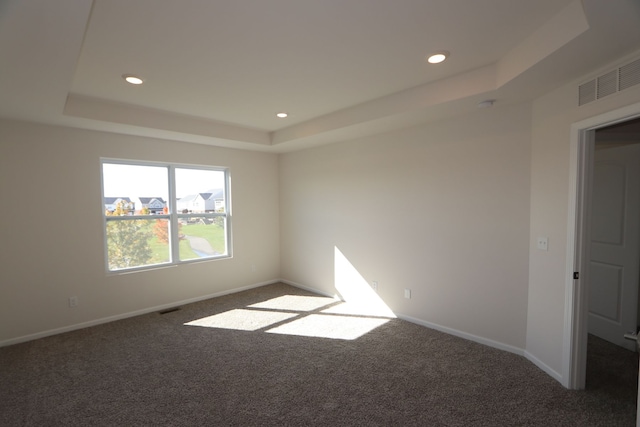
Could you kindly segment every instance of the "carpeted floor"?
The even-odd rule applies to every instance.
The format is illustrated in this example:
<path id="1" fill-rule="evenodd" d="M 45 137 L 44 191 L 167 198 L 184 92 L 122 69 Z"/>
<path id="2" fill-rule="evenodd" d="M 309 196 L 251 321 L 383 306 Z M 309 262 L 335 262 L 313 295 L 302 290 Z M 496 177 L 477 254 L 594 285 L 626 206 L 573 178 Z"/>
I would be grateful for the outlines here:
<path id="1" fill-rule="evenodd" d="M 167 314 L 154 313 L 0 349 L 0 426 L 9 426 L 385 426 L 635 426 L 635 385 L 638 363 L 636 354 L 623 350 L 622 356 L 599 339 L 589 339 L 587 391 L 568 391 L 524 358 L 403 321 L 369 316 L 340 315 L 339 304 L 281 283 L 185 306 Z M 341 340 L 342 325 L 347 333 Z"/>

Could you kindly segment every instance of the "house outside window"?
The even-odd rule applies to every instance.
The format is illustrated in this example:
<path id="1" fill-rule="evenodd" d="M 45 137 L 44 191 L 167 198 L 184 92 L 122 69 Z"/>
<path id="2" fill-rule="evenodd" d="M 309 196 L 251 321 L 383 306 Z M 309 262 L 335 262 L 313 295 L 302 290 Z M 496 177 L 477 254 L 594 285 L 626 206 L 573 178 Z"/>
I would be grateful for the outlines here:
<path id="1" fill-rule="evenodd" d="M 115 211 L 118 206 L 125 206 L 129 209 L 133 209 L 132 206 L 132 202 L 129 197 L 104 197 L 105 210 L 111 213 Z"/>
<path id="2" fill-rule="evenodd" d="M 167 207 L 167 204 L 162 197 L 138 197 L 135 203 L 136 205 L 136 210 L 141 211 L 147 211 L 152 214 L 159 214 L 163 213 L 165 207 Z"/>
<path id="3" fill-rule="evenodd" d="M 230 238 L 231 222 L 229 196 L 229 170 L 224 168 L 142 162 L 123 160 L 101 159 L 106 265 L 108 271 L 136 270 L 203 260 L 231 257 L 231 242 Z"/>

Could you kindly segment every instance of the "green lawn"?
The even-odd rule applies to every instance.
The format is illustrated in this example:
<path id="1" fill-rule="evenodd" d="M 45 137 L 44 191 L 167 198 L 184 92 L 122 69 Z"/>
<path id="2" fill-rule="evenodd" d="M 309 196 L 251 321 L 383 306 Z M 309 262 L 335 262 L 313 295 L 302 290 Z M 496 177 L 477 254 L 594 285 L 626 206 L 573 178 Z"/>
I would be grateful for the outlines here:
<path id="1" fill-rule="evenodd" d="M 149 264 L 168 262 L 170 258 L 169 247 L 167 243 L 161 242 L 155 235 L 149 239 L 149 244 L 152 250 L 152 258 Z"/>
<path id="2" fill-rule="evenodd" d="M 220 226 L 213 224 L 204 225 L 204 224 L 182 225 L 180 232 L 181 234 L 205 238 L 209 242 L 213 249 L 220 253 L 225 253 L 225 240 L 224 229 Z"/>
<path id="3" fill-rule="evenodd" d="M 181 226 L 179 234 L 205 238 L 208 241 L 212 248 L 219 253 L 225 253 L 225 236 L 224 229 L 220 226 L 213 224 L 190 224 Z M 154 235 L 149 241 L 153 254 L 151 263 L 156 263 L 167 262 L 170 256 L 168 244 L 162 242 Z M 184 239 L 179 242 L 180 259 L 184 260 L 201 258 L 191 249 L 188 240 Z"/>

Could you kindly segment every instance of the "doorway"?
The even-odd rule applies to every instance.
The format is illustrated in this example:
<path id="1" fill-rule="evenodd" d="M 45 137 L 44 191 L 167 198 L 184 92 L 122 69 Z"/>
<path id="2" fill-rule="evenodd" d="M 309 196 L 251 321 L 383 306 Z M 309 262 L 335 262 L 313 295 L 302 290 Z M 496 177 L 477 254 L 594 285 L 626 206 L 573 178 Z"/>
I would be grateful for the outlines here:
<path id="1" fill-rule="evenodd" d="M 640 140 L 640 103 L 576 123 L 571 128 L 571 180 L 568 233 L 567 271 L 566 302 L 565 310 L 566 316 L 563 361 L 563 386 L 572 389 L 584 389 L 586 382 L 587 353 L 589 314 L 589 285 L 592 273 L 597 281 L 599 273 L 594 273 L 590 267 L 591 257 L 591 231 L 590 227 L 592 218 L 591 204 L 593 195 L 594 157 L 597 133 L 602 141 L 609 140 L 611 147 L 622 140 L 632 137 Z"/>
<path id="2" fill-rule="evenodd" d="M 591 203 L 590 209 L 588 273 L 586 277 L 588 282 L 586 380 L 585 389 L 591 393 L 610 398 L 633 407 L 637 399 L 638 369 L 637 343 L 623 338 L 626 333 L 636 333 L 640 324 L 638 314 L 638 292 L 640 280 L 640 119 L 636 118 L 604 127 L 595 130 L 591 185 L 589 190 Z"/>
<path id="3" fill-rule="evenodd" d="M 588 333 L 631 351 L 636 352 L 636 343 L 623 338 L 625 334 L 638 332 L 638 287 L 640 280 L 640 120 L 636 118 L 595 130 L 591 183 L 589 193 L 590 207 L 588 276 Z"/>

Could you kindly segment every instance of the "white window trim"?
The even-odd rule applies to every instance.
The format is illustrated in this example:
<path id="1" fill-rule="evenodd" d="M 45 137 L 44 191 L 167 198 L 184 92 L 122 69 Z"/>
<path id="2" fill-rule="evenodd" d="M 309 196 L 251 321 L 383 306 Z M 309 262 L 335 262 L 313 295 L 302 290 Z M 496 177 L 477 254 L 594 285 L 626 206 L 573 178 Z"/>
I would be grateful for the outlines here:
<path id="1" fill-rule="evenodd" d="M 132 160 L 126 159 L 100 158 L 100 172 L 101 198 L 103 239 L 104 259 L 104 266 L 108 275 L 126 274 L 134 272 L 153 270 L 161 268 L 174 267 L 178 265 L 213 261 L 232 258 L 232 217 L 231 190 L 230 186 L 231 178 L 229 168 L 216 166 L 157 162 Z M 115 216 L 111 217 L 106 215 L 104 204 L 105 202 L 103 164 L 116 164 L 138 166 L 166 167 L 168 174 L 168 196 L 169 214 Z M 132 220 L 168 219 L 170 226 L 170 260 L 166 262 L 113 270 L 109 269 L 108 248 L 106 226 L 108 221 Z M 175 169 L 188 169 L 218 171 L 224 173 L 224 212 L 213 212 L 191 213 L 185 214 L 177 212 L 177 205 L 175 175 Z M 209 218 L 221 217 L 225 219 L 225 242 L 226 254 L 185 260 L 180 260 L 179 253 L 179 230 L 178 223 L 180 218 L 190 218 L 188 217 Z"/>

